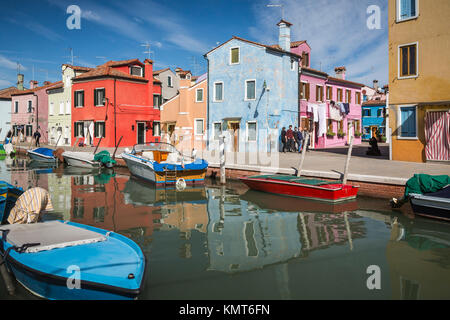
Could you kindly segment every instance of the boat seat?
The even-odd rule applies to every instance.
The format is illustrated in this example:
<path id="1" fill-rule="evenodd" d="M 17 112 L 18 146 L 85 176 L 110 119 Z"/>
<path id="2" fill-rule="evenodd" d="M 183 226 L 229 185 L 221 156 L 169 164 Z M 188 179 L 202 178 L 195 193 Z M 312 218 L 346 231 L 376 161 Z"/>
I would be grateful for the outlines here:
<path id="1" fill-rule="evenodd" d="M 167 159 L 165 162 L 171 164 L 176 164 L 180 163 L 178 161 L 178 154 L 174 152 L 168 154 Z"/>
<path id="2" fill-rule="evenodd" d="M 154 160 L 153 153 L 153 151 L 145 151 L 147 152 L 142 152 L 142 156 L 147 159 L 150 160 Z"/>
<path id="3" fill-rule="evenodd" d="M 59 221 L 49 221 L 49 222 L 25 224 L 17 224 L 5 225 L 0 227 L 1 230 L 9 230 L 6 236 L 7 242 L 15 246 L 19 247 L 25 244 L 34 243 L 41 243 L 37 246 L 30 247 L 24 252 L 29 253 L 44 251 L 71 246 L 75 246 L 103 241 L 107 239 L 105 236 L 99 233 L 75 226 Z"/>

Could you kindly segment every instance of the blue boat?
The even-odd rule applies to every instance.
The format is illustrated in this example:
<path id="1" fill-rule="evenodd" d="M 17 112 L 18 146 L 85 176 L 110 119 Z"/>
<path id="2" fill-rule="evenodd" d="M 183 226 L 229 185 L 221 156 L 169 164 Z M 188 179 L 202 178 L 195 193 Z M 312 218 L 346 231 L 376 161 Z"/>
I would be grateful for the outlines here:
<path id="1" fill-rule="evenodd" d="M 0 181 L 0 224 L 5 223 L 8 217 L 10 210 L 14 207 L 15 203 L 18 198 L 24 191 L 22 188 L 14 186 L 4 181 Z"/>
<path id="2" fill-rule="evenodd" d="M 53 154 L 54 150 L 49 148 L 37 148 L 35 149 L 26 151 L 31 159 L 36 161 L 50 163 L 54 163 L 58 160 L 57 159 Z"/>
<path id="3" fill-rule="evenodd" d="M 146 265 L 146 259 L 140 247 L 133 241 L 119 234 L 90 226 L 64 221 L 54 220 L 31 224 L 17 224 L 1 226 L 0 231 L 2 238 L 0 250 L 8 268 L 14 275 L 18 282 L 35 295 L 47 299 L 64 300 L 93 299 L 97 300 L 136 299 L 142 289 Z"/>

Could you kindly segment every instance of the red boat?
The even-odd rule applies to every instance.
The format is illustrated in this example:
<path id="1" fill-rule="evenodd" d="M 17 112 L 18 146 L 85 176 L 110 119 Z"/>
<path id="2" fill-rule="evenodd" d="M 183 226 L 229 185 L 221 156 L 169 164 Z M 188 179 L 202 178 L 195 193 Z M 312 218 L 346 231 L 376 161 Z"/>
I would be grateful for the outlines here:
<path id="1" fill-rule="evenodd" d="M 359 186 L 355 186 L 341 183 L 316 179 L 311 179 L 285 175 L 259 175 L 261 176 L 242 177 L 238 178 L 251 189 L 264 192 L 276 194 L 310 199 L 314 200 L 329 201 L 335 202 L 348 200 L 356 198 Z"/>

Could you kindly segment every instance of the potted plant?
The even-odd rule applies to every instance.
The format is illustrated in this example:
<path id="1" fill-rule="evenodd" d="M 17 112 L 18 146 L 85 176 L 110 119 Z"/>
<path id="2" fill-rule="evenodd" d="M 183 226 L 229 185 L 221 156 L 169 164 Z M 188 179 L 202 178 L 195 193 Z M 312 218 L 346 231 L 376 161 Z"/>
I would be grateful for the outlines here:
<path id="1" fill-rule="evenodd" d="M 355 132 L 354 135 L 357 139 L 358 138 L 362 136 L 362 133 L 360 132 Z"/>
<path id="2" fill-rule="evenodd" d="M 331 130 L 328 130 L 326 134 L 327 137 L 331 138 L 335 136 L 337 134 Z"/>
<path id="3" fill-rule="evenodd" d="M 386 136 L 381 136 L 381 142 L 385 143 L 387 139 L 386 140 Z"/>
<path id="4" fill-rule="evenodd" d="M 346 133 L 341 130 L 339 130 L 337 134 L 338 137 L 341 138 L 345 137 L 346 135 Z"/>

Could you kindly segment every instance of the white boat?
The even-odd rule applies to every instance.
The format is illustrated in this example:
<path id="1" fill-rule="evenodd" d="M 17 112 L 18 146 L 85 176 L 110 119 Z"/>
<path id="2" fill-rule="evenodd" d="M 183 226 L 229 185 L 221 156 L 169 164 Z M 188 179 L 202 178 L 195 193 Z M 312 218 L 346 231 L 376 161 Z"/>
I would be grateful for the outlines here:
<path id="1" fill-rule="evenodd" d="M 206 172 L 208 165 L 207 161 L 203 159 L 199 159 L 181 154 L 173 145 L 162 142 L 134 145 L 132 152 L 127 149 L 121 155 L 131 173 L 135 176 L 155 184 L 175 184 L 179 185 L 204 183 Z"/>
<path id="2" fill-rule="evenodd" d="M 33 160 L 40 162 L 47 163 L 56 163 L 57 161 L 56 157 L 53 154 L 54 150 L 49 148 L 35 148 L 37 149 L 29 150 L 27 152 L 28 156 Z"/>
<path id="3" fill-rule="evenodd" d="M 91 153 L 85 152 L 66 151 L 62 153 L 62 155 L 69 166 L 71 166 L 89 168 L 100 168 L 102 164 L 98 161 L 95 161 L 94 158 L 95 155 Z"/>
<path id="4" fill-rule="evenodd" d="M 431 218 L 440 219 L 450 221 L 450 185 L 441 190 L 433 193 L 419 194 L 410 194 L 410 200 L 412 208 L 415 214 Z"/>

